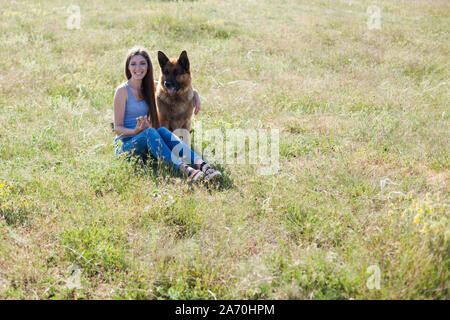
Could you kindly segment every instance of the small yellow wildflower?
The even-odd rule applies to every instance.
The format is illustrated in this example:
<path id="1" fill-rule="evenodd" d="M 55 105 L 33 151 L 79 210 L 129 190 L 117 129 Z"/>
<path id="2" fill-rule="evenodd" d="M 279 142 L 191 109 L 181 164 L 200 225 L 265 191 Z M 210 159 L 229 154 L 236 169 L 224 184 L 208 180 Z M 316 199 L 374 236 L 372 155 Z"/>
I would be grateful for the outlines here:
<path id="1" fill-rule="evenodd" d="M 426 234 L 427 230 L 425 229 L 424 228 L 423 233 Z"/>
<path id="2" fill-rule="evenodd" d="M 416 224 L 420 221 L 420 219 L 417 215 L 414 221 L 415 225 Z"/>
<path id="3" fill-rule="evenodd" d="M 435 228 L 434 231 L 435 235 L 437 232 L 437 230 Z"/>
<path id="4" fill-rule="evenodd" d="M 21 205 L 21 204 L 19 204 L 18 206 L 20 209 Z"/>
<path id="5" fill-rule="evenodd" d="M 440 208 L 441 211 L 443 211 L 443 208 Z"/>
<path id="6" fill-rule="evenodd" d="M 410 195 L 410 201 L 412 199 L 412 195 Z"/>
<path id="7" fill-rule="evenodd" d="M 395 205 L 394 207 L 393 205 L 393 209 L 396 209 Z"/>
<path id="8" fill-rule="evenodd" d="M 400 199 L 399 197 L 398 202 L 401 202 L 401 198 Z"/>
<path id="9" fill-rule="evenodd" d="M 5 184 L 1 183 L 3 184 L 0 184 L 0 188 L 4 188 Z"/>
<path id="10" fill-rule="evenodd" d="M 10 186 L 7 187 L 8 191 L 9 190 L 13 188 Z"/>
<path id="11" fill-rule="evenodd" d="M 429 213 L 432 214 L 432 209 L 430 209 Z"/>

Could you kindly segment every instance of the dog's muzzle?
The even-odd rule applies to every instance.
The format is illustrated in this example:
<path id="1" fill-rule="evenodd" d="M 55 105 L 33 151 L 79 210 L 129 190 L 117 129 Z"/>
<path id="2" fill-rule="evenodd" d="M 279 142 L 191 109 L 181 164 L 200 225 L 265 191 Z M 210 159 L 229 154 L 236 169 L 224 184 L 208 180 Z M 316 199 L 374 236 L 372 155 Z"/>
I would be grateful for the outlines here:
<path id="1" fill-rule="evenodd" d="M 180 88 L 179 84 L 173 81 L 169 80 L 165 80 L 164 83 L 164 85 L 166 89 L 169 93 L 170 94 L 176 92 Z"/>

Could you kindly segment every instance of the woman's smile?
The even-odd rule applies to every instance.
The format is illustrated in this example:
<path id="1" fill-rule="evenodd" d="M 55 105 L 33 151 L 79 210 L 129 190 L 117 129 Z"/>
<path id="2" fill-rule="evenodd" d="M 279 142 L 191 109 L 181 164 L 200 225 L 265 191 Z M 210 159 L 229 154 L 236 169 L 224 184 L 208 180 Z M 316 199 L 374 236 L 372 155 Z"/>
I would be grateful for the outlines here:
<path id="1" fill-rule="evenodd" d="M 145 76 L 145 72 L 143 71 L 137 71 L 139 72 L 135 72 L 132 74 L 136 77 L 134 78 L 143 78 L 141 77 Z"/>

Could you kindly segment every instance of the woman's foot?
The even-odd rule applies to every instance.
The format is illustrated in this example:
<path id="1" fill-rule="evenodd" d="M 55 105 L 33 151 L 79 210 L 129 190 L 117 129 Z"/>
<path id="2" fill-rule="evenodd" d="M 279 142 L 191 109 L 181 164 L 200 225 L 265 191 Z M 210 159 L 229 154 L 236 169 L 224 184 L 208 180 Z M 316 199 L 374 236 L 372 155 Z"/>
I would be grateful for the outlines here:
<path id="1" fill-rule="evenodd" d="M 201 181 L 205 174 L 200 170 L 196 170 L 185 164 L 183 164 L 180 166 L 180 170 L 184 175 L 188 181 L 190 183 L 194 183 L 198 181 Z"/>
<path id="2" fill-rule="evenodd" d="M 221 179 L 222 177 L 222 175 L 220 171 L 215 169 L 211 167 L 211 165 L 205 162 L 203 162 L 200 166 L 200 170 L 204 173 L 204 177 L 203 181 L 207 183 L 213 182 Z"/>

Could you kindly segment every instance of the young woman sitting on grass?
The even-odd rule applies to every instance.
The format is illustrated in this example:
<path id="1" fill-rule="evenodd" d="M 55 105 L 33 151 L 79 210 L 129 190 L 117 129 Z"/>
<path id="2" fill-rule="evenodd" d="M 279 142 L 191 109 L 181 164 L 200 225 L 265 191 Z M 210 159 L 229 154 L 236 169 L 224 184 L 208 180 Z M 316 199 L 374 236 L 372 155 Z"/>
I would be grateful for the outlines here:
<path id="1" fill-rule="evenodd" d="M 154 90 L 155 86 L 152 63 L 146 50 L 139 47 L 130 49 L 125 61 L 125 73 L 128 80 L 117 88 L 114 98 L 114 130 L 116 134 L 115 141 L 115 153 L 117 157 L 120 153 L 146 158 L 150 154 L 159 160 L 170 163 L 176 170 L 180 170 L 190 182 L 200 181 L 209 182 L 221 178 L 222 174 L 213 168 L 192 150 L 174 134 L 165 127 L 160 127 L 157 115 Z M 198 93 L 194 91 L 195 114 L 197 114 L 200 108 Z M 180 158 L 172 152 L 175 146 L 180 145 L 175 150 L 181 149 L 179 154 Z"/>

